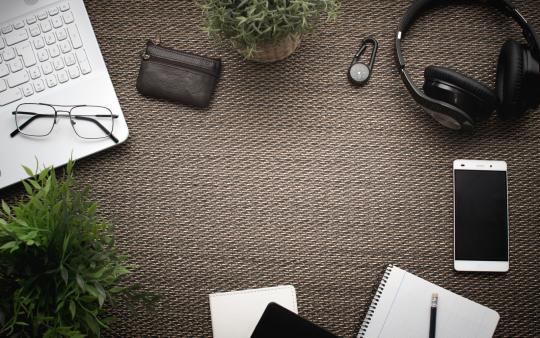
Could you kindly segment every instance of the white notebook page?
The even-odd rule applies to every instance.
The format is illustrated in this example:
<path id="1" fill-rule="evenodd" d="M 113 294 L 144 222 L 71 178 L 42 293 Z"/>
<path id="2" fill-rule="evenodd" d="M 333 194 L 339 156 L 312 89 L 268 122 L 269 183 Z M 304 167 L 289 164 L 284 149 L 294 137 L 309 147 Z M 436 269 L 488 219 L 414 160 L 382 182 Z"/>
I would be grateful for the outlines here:
<path id="1" fill-rule="evenodd" d="M 371 319 L 364 334 L 360 333 L 359 337 L 428 337 L 429 330 L 431 297 L 433 293 L 438 293 L 438 301 L 436 331 L 436 338 L 453 337 L 492 337 L 499 319 L 497 312 L 440 287 L 394 266 L 391 270 Z"/>

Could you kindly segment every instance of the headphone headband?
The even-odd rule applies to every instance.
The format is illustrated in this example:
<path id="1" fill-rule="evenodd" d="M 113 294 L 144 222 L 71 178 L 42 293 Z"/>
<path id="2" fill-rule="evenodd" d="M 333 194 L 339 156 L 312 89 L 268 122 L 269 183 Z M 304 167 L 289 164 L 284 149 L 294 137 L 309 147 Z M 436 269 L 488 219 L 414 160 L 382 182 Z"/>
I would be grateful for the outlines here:
<path id="1" fill-rule="evenodd" d="M 405 62 L 401 50 L 401 40 L 405 35 L 408 30 L 419 16 L 427 9 L 437 6 L 448 5 L 454 3 L 459 3 L 462 1 L 454 0 L 416 0 L 410 6 L 398 26 L 398 30 L 396 38 L 396 47 L 398 63 L 402 70 L 405 66 Z M 527 41 L 529 47 L 536 58 L 540 60 L 540 41 L 534 30 L 523 16 L 514 6 L 510 0 L 494 0 L 480 1 L 476 0 L 477 3 L 486 3 L 495 7 L 503 11 L 508 16 L 514 19 L 519 24 L 522 29 L 522 32 Z"/>
<path id="2" fill-rule="evenodd" d="M 414 22 L 424 11 L 437 6 L 443 6 L 448 5 L 453 3 L 457 4 L 461 3 L 466 4 L 472 3 L 467 1 L 451 0 L 416 0 L 410 6 L 400 22 L 398 30 L 404 34 L 410 27 Z M 511 1 L 507 0 L 488 0 L 486 1 L 476 0 L 471 2 L 481 3 L 488 3 L 502 10 L 507 15 L 512 16 L 515 9 Z"/>

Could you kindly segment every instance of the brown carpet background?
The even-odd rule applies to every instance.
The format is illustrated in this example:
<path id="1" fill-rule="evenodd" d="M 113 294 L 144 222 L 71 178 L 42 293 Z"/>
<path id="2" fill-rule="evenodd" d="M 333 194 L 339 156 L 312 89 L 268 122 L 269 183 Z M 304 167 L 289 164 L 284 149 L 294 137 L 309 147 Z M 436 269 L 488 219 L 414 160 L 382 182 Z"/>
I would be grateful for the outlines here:
<path id="1" fill-rule="evenodd" d="M 87 7 L 130 129 L 130 137 L 124 145 L 78 162 L 76 174 L 80 183 L 91 186 L 104 216 L 116 225 L 118 244 L 140 268 L 132 278 L 163 298 L 154 314 L 120 305 L 113 312 L 120 318 L 108 336 L 166 336 L 189 337 L 212 336 L 208 293 L 287 284 L 296 287 L 300 314 L 343 337 L 355 336 L 384 269 L 389 262 L 498 311 L 501 317 L 496 336 L 539 336 L 538 256 L 540 204 L 539 146 L 540 116 L 536 110 L 514 124 L 493 118 L 468 136 L 443 129 L 426 116 L 407 93 L 395 67 L 393 42 L 396 25 L 410 1 L 344 1 L 338 21 L 324 25 L 317 36 L 305 38 L 298 52 L 286 61 L 268 66 L 245 62 L 225 45 L 215 44 L 201 31 L 202 15 L 192 1 L 120 1 L 88 0 Z M 458 273 L 453 270 L 452 161 L 459 158 L 507 160 L 509 168 L 510 237 L 510 272 L 503 274 Z M 501 45 L 510 37 L 522 40 L 518 27 L 499 12 L 481 6 L 454 6 L 429 12 L 416 23 L 404 43 L 406 58 L 419 86 L 425 66 L 432 64 L 455 68 L 494 87 L 496 63 Z M 144 41 L 160 33 L 164 45 L 224 59 L 223 73 L 210 109 L 202 110 L 141 97 L 134 88 Z M 345 73 L 361 39 L 371 34 L 379 39 L 380 47 L 373 75 L 366 88 L 349 86 Z M 540 31 L 540 0 L 515 1 L 518 8 Z M 23 192 L 19 186 L 0 191 L 0 198 L 12 199 Z"/>

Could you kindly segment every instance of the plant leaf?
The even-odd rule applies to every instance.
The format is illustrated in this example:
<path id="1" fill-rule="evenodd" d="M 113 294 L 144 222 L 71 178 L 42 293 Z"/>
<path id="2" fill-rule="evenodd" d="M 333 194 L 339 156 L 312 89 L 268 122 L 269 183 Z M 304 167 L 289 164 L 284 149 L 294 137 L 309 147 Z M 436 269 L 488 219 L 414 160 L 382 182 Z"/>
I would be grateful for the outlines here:
<path id="1" fill-rule="evenodd" d="M 23 165 L 22 167 L 25 172 L 29 177 L 33 177 L 34 175 L 33 171 L 28 167 Z"/>
<path id="2" fill-rule="evenodd" d="M 86 287 L 86 284 L 82 277 L 77 273 L 76 276 L 76 281 L 79 287 L 82 291 L 84 291 Z"/>
<path id="3" fill-rule="evenodd" d="M 76 310 L 76 305 L 74 301 L 72 300 L 71 299 L 69 305 L 69 309 L 71 316 L 72 320 L 73 319 L 75 318 Z"/>
<path id="4" fill-rule="evenodd" d="M 22 183 L 26 192 L 28 195 L 32 195 L 33 190 L 32 188 L 26 181 L 22 181 Z"/>
<path id="5" fill-rule="evenodd" d="M 93 315 L 87 312 L 86 312 L 83 318 L 85 323 L 92 332 L 93 333 L 98 336 L 99 336 L 99 332 L 100 330 L 99 325 Z"/>
<path id="6" fill-rule="evenodd" d="M 102 307 L 105 301 L 106 297 L 106 293 L 102 286 L 100 284 L 96 283 L 94 285 L 98 293 L 98 300 L 100 307 Z"/>
<path id="7" fill-rule="evenodd" d="M 17 242 L 15 241 L 11 241 L 6 243 L 1 246 L 0 247 L 0 251 L 5 251 L 10 249 L 17 248 L 19 247 Z"/>
<path id="8" fill-rule="evenodd" d="M 8 216 L 10 215 L 10 209 L 6 202 L 3 199 L 2 201 L 2 209 L 5 215 Z"/>
<path id="9" fill-rule="evenodd" d="M 63 257 L 65 255 L 69 242 L 71 234 L 68 234 L 68 235 L 64 237 L 64 239 L 62 248 L 63 252 L 62 250 Z"/>
<path id="10" fill-rule="evenodd" d="M 60 269 L 61 276 L 66 285 L 68 284 L 68 272 L 66 268 L 62 265 L 61 264 Z"/>
<path id="11" fill-rule="evenodd" d="M 99 296 L 99 294 L 95 287 L 90 285 L 86 285 L 85 288 L 86 292 L 87 292 L 96 298 L 100 297 Z"/>

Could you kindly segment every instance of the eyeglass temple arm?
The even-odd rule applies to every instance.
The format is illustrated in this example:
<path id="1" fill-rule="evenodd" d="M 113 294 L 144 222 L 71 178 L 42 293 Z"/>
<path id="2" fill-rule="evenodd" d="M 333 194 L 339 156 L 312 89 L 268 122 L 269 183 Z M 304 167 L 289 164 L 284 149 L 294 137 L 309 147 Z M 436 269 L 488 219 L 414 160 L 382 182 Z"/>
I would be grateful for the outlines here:
<path id="1" fill-rule="evenodd" d="M 32 122 L 38 118 L 46 117 L 49 118 L 55 118 L 55 115 L 38 114 L 26 112 L 13 112 L 13 115 L 20 113 L 28 115 L 34 115 L 31 117 L 10 134 L 10 138 L 11 136 L 12 138 L 18 134 L 18 133 Z"/>
<path id="2" fill-rule="evenodd" d="M 106 128 L 99 122 L 89 117 L 79 116 L 71 116 L 75 119 L 77 119 L 91 122 L 95 124 L 107 135 L 116 143 L 119 143 L 118 139 Z M 98 115 L 93 115 L 96 117 L 101 117 Z M 107 117 L 110 116 L 109 114 Z"/>

